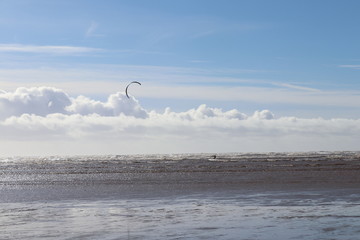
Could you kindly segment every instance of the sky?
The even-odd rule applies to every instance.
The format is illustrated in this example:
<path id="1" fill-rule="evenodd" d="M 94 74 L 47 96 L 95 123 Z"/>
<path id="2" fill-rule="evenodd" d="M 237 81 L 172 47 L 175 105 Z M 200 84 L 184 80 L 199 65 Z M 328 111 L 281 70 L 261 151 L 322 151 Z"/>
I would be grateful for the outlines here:
<path id="1" fill-rule="evenodd" d="M 360 16 L 358 12 L 360 1 L 308 0 L 295 1 L 275 0 L 186 0 L 178 1 L 156 0 L 110 0 L 104 1 L 82 0 L 0 0 L 0 156 L 39 155 L 177 153 L 202 152 L 216 153 L 225 152 L 314 151 L 359 151 L 360 129 Z M 132 81 L 140 81 L 142 86 L 134 84 L 129 87 L 130 99 L 125 96 L 125 87 Z"/>

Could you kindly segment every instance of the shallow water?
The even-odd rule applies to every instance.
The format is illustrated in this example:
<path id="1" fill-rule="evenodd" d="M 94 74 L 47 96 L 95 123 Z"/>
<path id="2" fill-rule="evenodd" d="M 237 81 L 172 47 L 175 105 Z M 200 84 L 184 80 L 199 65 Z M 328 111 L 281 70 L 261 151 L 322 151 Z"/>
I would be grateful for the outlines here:
<path id="1" fill-rule="evenodd" d="M 270 192 L 267 196 L 255 195 L 248 195 L 246 201 L 232 197 L 232 199 L 218 198 L 206 198 L 202 195 L 163 199 L 95 200 L 76 200 L 22 203 L 10 203 L 2 204 L 0 214 L 0 234 L 2 239 L 125 239 L 356 239 L 360 233 L 360 206 L 358 200 L 328 202 L 323 200 L 325 195 L 318 199 L 307 200 L 305 195 L 295 201 L 291 198 L 282 197 L 283 204 L 277 200 L 275 195 Z M 359 194 L 355 197 L 359 199 Z"/>
<path id="2" fill-rule="evenodd" d="M 15 158 L 2 159 L 0 179 L 0 239 L 261 239 L 357 239 L 360 233 L 360 154 L 355 152 L 338 153 L 235 154 L 219 155 L 214 159 L 210 154 L 190 155 L 87 156 L 83 157 Z"/>

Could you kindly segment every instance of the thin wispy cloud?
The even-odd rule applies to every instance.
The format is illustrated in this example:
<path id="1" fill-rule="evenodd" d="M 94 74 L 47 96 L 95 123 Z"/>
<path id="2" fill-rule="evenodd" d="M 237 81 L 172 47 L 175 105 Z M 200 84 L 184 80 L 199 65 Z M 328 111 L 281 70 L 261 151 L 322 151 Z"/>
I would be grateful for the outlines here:
<path id="1" fill-rule="evenodd" d="M 87 38 L 88 37 L 101 37 L 105 36 L 103 34 L 99 34 L 97 31 L 100 25 L 98 22 L 92 21 L 90 25 L 87 29 L 85 34 Z"/>
<path id="2" fill-rule="evenodd" d="M 8 79 L 16 80 L 39 81 L 48 81 L 51 79 L 55 82 L 72 81 L 76 79 L 85 81 L 96 80 L 101 80 L 103 83 L 110 80 L 127 81 L 134 79 L 150 81 L 154 83 L 172 84 L 177 83 L 185 83 L 193 85 L 196 83 L 208 84 L 215 83 L 262 83 L 265 81 L 252 78 L 245 78 L 233 76 L 243 74 L 255 74 L 260 71 L 249 69 L 205 69 L 194 67 L 182 67 L 147 65 L 131 65 L 109 64 L 79 64 L 54 68 L 49 66 L 44 69 L 39 69 L 39 65 L 43 67 L 48 65 L 41 63 L 29 63 L 29 66 L 25 68 L 23 66 L 15 69 L 0 69 L 0 80 L 4 75 Z M 62 80 L 58 77 L 61 76 Z"/>
<path id="3" fill-rule="evenodd" d="M 293 84 L 283 83 L 273 83 L 274 85 L 283 87 L 297 90 L 313 92 L 318 92 L 321 90 L 314 88 L 306 87 Z"/>
<path id="4" fill-rule="evenodd" d="M 72 54 L 76 54 L 91 53 L 103 51 L 102 49 L 96 48 L 83 47 L 75 46 L 50 45 L 34 45 L 12 44 L 0 44 L 0 52 L 11 53 L 30 53 L 51 54 L 67 54 L 65 55 Z"/>
<path id="5" fill-rule="evenodd" d="M 339 65 L 339 67 L 344 68 L 359 69 L 360 69 L 360 65 Z"/>

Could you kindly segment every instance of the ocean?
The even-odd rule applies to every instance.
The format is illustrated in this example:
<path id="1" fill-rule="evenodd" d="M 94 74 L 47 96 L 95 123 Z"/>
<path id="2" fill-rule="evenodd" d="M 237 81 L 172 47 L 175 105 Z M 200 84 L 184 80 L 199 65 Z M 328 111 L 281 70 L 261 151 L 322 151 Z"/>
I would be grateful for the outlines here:
<path id="1" fill-rule="evenodd" d="M 178 154 L 79 156 L 21 157 L 0 158 L 0 239 L 255 239 L 259 240 L 304 239 L 357 239 L 360 235 L 360 152 L 308 152 L 306 153 L 270 153 Z"/>

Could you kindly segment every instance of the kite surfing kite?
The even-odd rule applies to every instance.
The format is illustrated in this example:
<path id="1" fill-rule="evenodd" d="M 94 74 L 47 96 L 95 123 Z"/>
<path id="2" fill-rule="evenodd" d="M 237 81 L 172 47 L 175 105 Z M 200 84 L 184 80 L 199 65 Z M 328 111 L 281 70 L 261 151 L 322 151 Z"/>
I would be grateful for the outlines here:
<path id="1" fill-rule="evenodd" d="M 125 90 L 126 95 L 129 99 L 130 98 L 128 94 L 128 88 L 131 84 L 135 83 L 141 85 L 141 83 L 137 81 L 132 81 L 132 82 L 128 84 Z"/>

